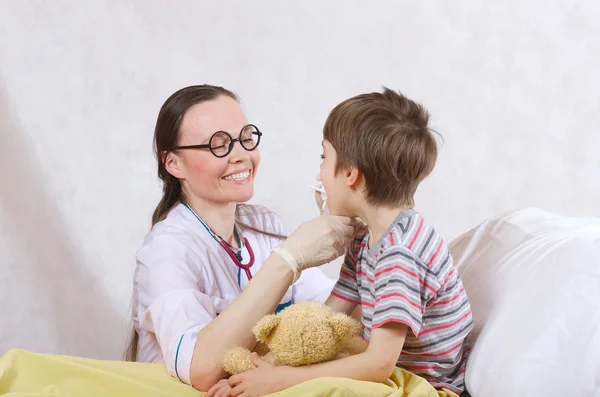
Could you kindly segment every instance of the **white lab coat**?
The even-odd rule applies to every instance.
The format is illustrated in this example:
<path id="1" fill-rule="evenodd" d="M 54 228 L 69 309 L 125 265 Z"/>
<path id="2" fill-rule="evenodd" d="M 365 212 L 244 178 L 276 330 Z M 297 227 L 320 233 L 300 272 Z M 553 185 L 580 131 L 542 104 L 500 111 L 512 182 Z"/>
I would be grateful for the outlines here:
<path id="1" fill-rule="evenodd" d="M 137 360 L 143 362 L 164 362 L 170 374 L 190 385 L 190 365 L 198 332 L 224 310 L 237 298 L 248 281 L 244 272 L 239 269 L 223 249 L 212 237 L 189 209 L 179 203 L 170 212 L 165 220 L 155 225 L 145 238 L 142 248 L 137 252 L 137 265 L 134 278 L 134 320 L 139 339 Z M 301 277 L 287 292 L 281 302 L 282 306 L 299 301 L 325 301 L 336 282 L 328 278 L 318 269 L 308 269 L 302 273 Z M 285 230 L 279 218 L 271 211 L 263 207 L 251 205 L 239 205 L 238 220 L 262 230 L 285 235 Z M 251 269 L 253 276 L 258 271 L 274 247 L 280 243 L 278 239 L 243 229 L 243 236 L 247 239 L 255 254 L 255 262 Z M 247 263 L 249 255 L 244 247 L 242 263 Z"/>

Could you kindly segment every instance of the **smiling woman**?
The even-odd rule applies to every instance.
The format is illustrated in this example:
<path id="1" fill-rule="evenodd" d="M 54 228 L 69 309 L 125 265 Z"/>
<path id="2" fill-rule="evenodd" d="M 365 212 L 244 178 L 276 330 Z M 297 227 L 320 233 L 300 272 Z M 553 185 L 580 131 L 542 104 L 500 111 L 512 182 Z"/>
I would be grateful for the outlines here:
<path id="1" fill-rule="evenodd" d="M 159 115 L 155 133 L 156 151 L 161 160 L 159 164 L 159 175 L 165 182 L 164 188 L 171 201 L 165 204 L 174 204 L 182 198 L 176 195 L 188 194 L 186 201 L 194 208 L 198 206 L 225 201 L 232 205 L 237 202 L 245 202 L 253 196 L 254 190 L 253 180 L 260 161 L 260 153 L 255 144 L 248 151 L 244 146 L 235 144 L 227 131 L 243 131 L 243 127 L 249 124 L 246 116 L 237 102 L 237 97 L 231 92 L 220 87 L 207 87 L 201 90 L 192 87 L 178 91 L 167 100 Z M 246 171 L 249 175 L 241 185 L 233 182 L 231 176 Z M 154 222 L 166 215 L 165 208 L 158 207 L 154 217 Z M 180 111 L 188 106 L 185 112 Z"/>
<path id="2" fill-rule="evenodd" d="M 164 362 L 172 375 L 204 392 L 226 375 L 220 366 L 223 355 L 232 346 L 252 347 L 256 342 L 250 329 L 261 317 L 300 301 L 325 301 L 334 284 L 317 269 L 301 270 L 324 264 L 343 254 L 344 248 L 353 235 L 352 220 L 344 217 L 320 217 L 303 225 L 286 239 L 283 225 L 274 213 L 263 207 L 243 204 L 254 195 L 254 182 L 260 162 L 259 145 L 263 134 L 256 125 L 249 122 L 239 105 L 235 94 L 221 87 L 203 85 L 183 88 L 170 96 L 159 111 L 154 137 L 159 176 L 163 183 L 163 196 L 152 217 L 153 225 L 137 255 L 137 265 L 134 278 L 134 326 L 127 359 L 149 362 Z"/>

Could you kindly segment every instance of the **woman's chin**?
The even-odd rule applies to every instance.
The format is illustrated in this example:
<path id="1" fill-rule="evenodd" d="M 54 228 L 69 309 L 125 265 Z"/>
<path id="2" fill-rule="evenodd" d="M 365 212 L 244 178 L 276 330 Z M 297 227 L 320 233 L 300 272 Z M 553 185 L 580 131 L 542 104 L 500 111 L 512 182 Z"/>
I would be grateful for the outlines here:
<path id="1" fill-rule="evenodd" d="M 244 203 L 248 201 L 253 197 L 254 193 L 254 189 L 251 187 L 246 187 L 245 189 L 235 192 L 231 192 L 231 193 L 228 197 L 229 201 L 239 203 Z"/>

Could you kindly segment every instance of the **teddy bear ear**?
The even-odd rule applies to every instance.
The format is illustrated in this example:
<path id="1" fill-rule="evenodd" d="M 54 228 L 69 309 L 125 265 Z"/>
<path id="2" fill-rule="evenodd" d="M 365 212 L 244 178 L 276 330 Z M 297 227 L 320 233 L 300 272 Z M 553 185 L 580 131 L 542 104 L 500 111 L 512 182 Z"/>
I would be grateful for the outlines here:
<path id="1" fill-rule="evenodd" d="M 280 323 L 280 317 L 272 314 L 264 316 L 253 328 L 253 332 L 258 342 L 267 343 L 269 339 L 273 332 Z"/>
<path id="2" fill-rule="evenodd" d="M 341 341 L 348 337 L 352 335 L 360 335 L 360 324 L 355 320 L 348 316 L 343 313 L 335 313 L 328 319 L 329 325 L 330 325 L 337 340 Z"/>

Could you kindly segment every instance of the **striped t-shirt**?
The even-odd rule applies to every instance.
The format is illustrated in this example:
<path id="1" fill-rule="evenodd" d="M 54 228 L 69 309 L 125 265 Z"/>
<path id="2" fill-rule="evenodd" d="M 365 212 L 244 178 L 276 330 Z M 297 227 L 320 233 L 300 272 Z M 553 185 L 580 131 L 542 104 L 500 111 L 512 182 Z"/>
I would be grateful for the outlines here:
<path id="1" fill-rule="evenodd" d="M 410 209 L 400 213 L 383 236 L 369 249 L 369 236 L 365 227 L 357 234 L 346 255 L 339 281 L 331 294 L 338 297 L 361 305 L 365 340 L 370 340 L 371 330 L 390 322 L 402 323 L 408 326 L 409 330 L 397 364 L 401 367 L 425 378 L 436 388 L 445 387 L 459 394 L 464 390 L 464 375 L 467 351 L 465 341 L 473 326 L 471 308 L 461 280 L 455 267 L 447 246 L 439 234 L 415 211 Z"/>

